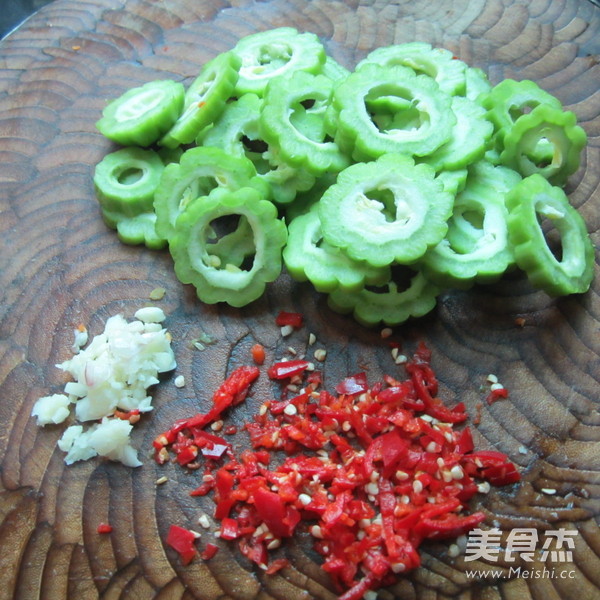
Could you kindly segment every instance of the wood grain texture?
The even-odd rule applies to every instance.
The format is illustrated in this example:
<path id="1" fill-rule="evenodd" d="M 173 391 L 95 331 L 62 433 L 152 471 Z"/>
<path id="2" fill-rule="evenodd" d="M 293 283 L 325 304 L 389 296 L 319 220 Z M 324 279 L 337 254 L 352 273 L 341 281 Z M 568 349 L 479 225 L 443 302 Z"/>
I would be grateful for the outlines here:
<path id="1" fill-rule="evenodd" d="M 91 600 L 95 598 L 238 600 L 332 600 L 336 594 L 305 539 L 295 540 L 284 551 L 294 565 L 271 577 L 255 569 L 226 543 L 213 561 L 183 567 L 162 542 L 171 523 L 194 527 L 201 512 L 212 515 L 211 499 L 188 497 L 198 480 L 174 467 L 157 468 L 147 457 L 153 437 L 175 419 L 203 409 L 216 386 L 233 367 L 248 361 L 251 344 L 263 343 L 269 360 L 283 355 L 290 344 L 303 352 L 309 330 L 329 352 L 324 367 L 326 385 L 367 365 L 371 382 L 396 368 L 378 331 L 368 331 L 327 309 L 322 296 L 282 276 L 259 302 L 243 309 L 203 306 L 191 289 L 176 282 L 168 253 L 123 246 L 100 219 L 91 181 L 94 166 L 112 147 L 93 127 L 105 103 L 131 87 L 162 76 L 190 82 L 203 63 L 251 32 L 288 24 L 320 35 L 334 58 L 350 68 L 374 47 L 420 39 L 449 49 L 473 66 L 485 67 L 494 83 L 505 77 L 533 79 L 577 113 L 590 138 L 581 169 L 570 181 L 569 195 L 586 220 L 596 247 L 600 240 L 600 9 L 584 0 L 458 0 L 454 2 L 389 0 L 276 0 L 253 2 L 246 0 L 56 0 L 0 44 L 0 598 Z M 421 338 L 431 346 L 445 399 L 464 401 L 472 414 L 484 395 L 479 388 L 488 373 L 495 373 L 510 390 L 510 400 L 485 406 L 474 436 L 478 447 L 504 450 L 523 470 L 523 484 L 508 491 L 495 491 L 476 500 L 489 519 L 507 532 L 516 527 L 577 528 L 574 563 L 555 565 L 557 572 L 576 570 L 576 579 L 468 579 L 463 558 L 449 558 L 446 544 L 428 545 L 420 568 L 379 593 L 379 599 L 596 599 L 600 597 L 600 414 L 598 396 L 600 373 L 600 280 L 583 296 L 552 300 L 516 277 L 491 286 L 444 294 L 432 316 L 396 329 L 395 336 L 410 351 Z M 63 427 L 39 429 L 29 415 L 38 396 L 61 391 L 65 376 L 52 365 L 69 357 L 73 327 L 82 322 L 96 335 L 110 315 L 121 312 L 130 318 L 158 285 L 165 288 L 164 308 L 185 387 L 177 390 L 169 376 L 155 391 L 155 413 L 135 429 L 134 442 L 146 464 L 137 470 L 95 460 L 67 467 L 55 446 Z M 272 318 L 281 309 L 303 311 L 307 327 L 282 340 Z M 239 425 L 275 390 L 261 377 L 251 398 L 228 418 Z M 190 350 L 190 342 L 204 331 L 218 340 L 202 352 Z M 101 520 L 115 525 L 110 537 L 95 533 Z M 169 482 L 157 488 L 155 479 L 167 474 Z M 556 488 L 554 496 L 542 494 L 542 488 Z M 517 316 L 525 319 L 525 327 L 515 326 Z"/>

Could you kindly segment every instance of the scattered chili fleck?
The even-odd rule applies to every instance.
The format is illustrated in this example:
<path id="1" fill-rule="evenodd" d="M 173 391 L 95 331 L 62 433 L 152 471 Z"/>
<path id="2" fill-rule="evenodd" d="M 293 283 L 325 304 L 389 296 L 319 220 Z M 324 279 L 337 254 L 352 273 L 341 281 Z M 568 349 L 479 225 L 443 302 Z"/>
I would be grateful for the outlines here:
<path id="1" fill-rule="evenodd" d="M 272 379 L 289 379 L 296 375 L 300 375 L 310 366 L 307 360 L 291 360 L 289 361 L 281 361 L 275 363 L 268 368 L 267 374 Z"/>
<path id="2" fill-rule="evenodd" d="M 480 424 L 481 420 L 483 405 L 481 402 L 477 402 L 475 406 L 475 415 L 472 419 L 472 424 L 476 425 Z"/>
<path id="3" fill-rule="evenodd" d="M 271 575 L 275 573 L 284 568 L 288 567 L 290 564 L 289 560 L 285 558 L 281 558 L 271 561 L 271 562 L 266 570 L 266 575 Z"/>
<path id="4" fill-rule="evenodd" d="M 295 312 L 280 311 L 275 320 L 277 326 L 282 327 L 288 325 L 296 329 L 303 327 L 303 314 Z"/>
<path id="5" fill-rule="evenodd" d="M 508 398 L 508 390 L 503 387 L 501 388 L 496 388 L 491 390 L 486 399 L 487 403 L 490 405 L 499 400 Z"/>
<path id="6" fill-rule="evenodd" d="M 100 523 L 97 528 L 97 533 L 100 534 L 107 534 L 112 532 L 113 531 L 113 527 L 109 524 L 104 523 Z"/>
<path id="7" fill-rule="evenodd" d="M 140 409 L 134 409 L 129 411 L 124 411 L 114 410 L 114 417 L 123 420 L 127 420 L 132 424 L 140 420 Z"/>
<path id="8" fill-rule="evenodd" d="M 252 358 L 255 364 L 259 365 L 263 365 L 265 360 L 265 350 L 263 345 L 257 343 L 252 346 L 251 351 Z"/>
<path id="9" fill-rule="evenodd" d="M 353 394 L 365 392 L 368 388 L 366 373 L 362 372 L 346 378 L 334 388 L 338 394 Z"/>
<path id="10" fill-rule="evenodd" d="M 200 556 L 203 560 L 207 561 L 213 558 L 219 551 L 219 547 L 211 543 L 207 543 L 205 547 Z"/>
<path id="11" fill-rule="evenodd" d="M 323 556 L 323 567 L 340 591 L 340 600 L 356 600 L 392 580 L 394 575 L 420 566 L 419 547 L 424 540 L 456 538 L 480 524 L 485 518 L 484 512 L 467 513 L 467 503 L 475 494 L 489 491 L 489 485 L 508 485 L 520 480 L 520 474 L 505 454 L 493 450 L 475 452 L 470 428 L 454 429 L 468 417 L 462 402 L 450 409 L 437 397 L 438 382 L 430 364 L 431 353 L 422 343 L 405 366 L 409 376 L 404 382 L 390 376 L 370 387 L 364 372 L 347 377 L 335 389 L 337 396 L 320 389 L 321 375 L 307 371 L 307 361 L 282 361 L 271 366 L 267 373 L 274 379 L 298 378 L 299 395 L 289 398 L 287 385 L 282 392 L 282 399 L 264 401 L 258 414 L 245 427 L 250 435 L 252 450 L 245 450 L 238 458 L 225 440 L 201 430 L 213 419 L 221 417 L 223 409 L 235 403 L 239 386 L 247 393 L 248 379 L 236 377 L 215 394 L 215 405 L 220 409 L 179 422 L 155 441 L 155 447 L 166 452 L 168 447 L 179 456 L 196 445 L 202 450 L 227 443 L 226 452 L 207 458 L 202 484 L 190 495 L 204 495 L 214 491 L 215 517 L 222 524 L 217 535 L 223 540 L 235 540 L 242 554 L 270 574 L 288 565 L 286 558 L 269 561 L 269 551 L 279 547 L 283 539 L 294 536 L 301 523 L 307 521 L 318 553 Z M 282 450 L 288 455 L 276 466 L 268 467 L 272 450 Z M 207 548 L 200 556 L 210 558 L 216 550 Z M 216 465 L 226 455 L 228 460 Z"/>

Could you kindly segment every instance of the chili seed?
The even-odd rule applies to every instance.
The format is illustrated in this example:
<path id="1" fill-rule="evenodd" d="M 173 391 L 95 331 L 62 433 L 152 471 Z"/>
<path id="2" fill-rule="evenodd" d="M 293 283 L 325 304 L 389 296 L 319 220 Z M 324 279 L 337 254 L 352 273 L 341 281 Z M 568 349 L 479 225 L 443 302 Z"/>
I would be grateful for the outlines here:
<path id="1" fill-rule="evenodd" d="M 450 472 L 452 476 L 453 479 L 461 479 L 464 477 L 464 473 L 462 468 L 458 465 L 454 465 L 451 469 Z"/>
<path id="2" fill-rule="evenodd" d="M 303 493 L 299 495 L 298 499 L 303 506 L 305 506 L 311 503 L 312 499 L 310 495 Z"/>
<path id="3" fill-rule="evenodd" d="M 297 409 L 295 405 L 290 403 L 286 405 L 283 412 L 287 415 L 289 416 L 293 416 L 297 414 Z"/>
<path id="4" fill-rule="evenodd" d="M 365 491 L 369 494 L 375 496 L 379 493 L 379 489 L 378 485 L 374 482 L 369 482 L 365 487 Z"/>
<path id="5" fill-rule="evenodd" d="M 480 482 L 477 486 L 479 494 L 480 493 L 482 493 L 486 494 L 490 492 L 491 487 L 489 483 L 490 482 L 485 481 L 481 483 Z"/>
<path id="6" fill-rule="evenodd" d="M 317 349 L 314 353 L 314 357 L 317 361 L 322 362 L 325 360 L 327 353 L 325 349 Z"/>
<path id="7" fill-rule="evenodd" d="M 199 517 L 198 522 L 204 529 L 208 529 L 210 526 L 210 522 L 206 514 L 203 514 Z"/>
<path id="8" fill-rule="evenodd" d="M 319 539 L 323 539 L 323 536 L 321 528 L 319 525 L 315 525 L 310 528 L 310 532 L 312 536 Z"/>
<path id="9" fill-rule="evenodd" d="M 425 450 L 430 453 L 434 453 L 439 452 L 440 448 L 438 444 L 434 441 L 432 441 L 426 446 Z"/>
<path id="10" fill-rule="evenodd" d="M 293 333 L 294 329 L 291 325 L 285 325 L 280 328 L 280 332 L 282 337 L 287 337 L 291 335 Z"/>

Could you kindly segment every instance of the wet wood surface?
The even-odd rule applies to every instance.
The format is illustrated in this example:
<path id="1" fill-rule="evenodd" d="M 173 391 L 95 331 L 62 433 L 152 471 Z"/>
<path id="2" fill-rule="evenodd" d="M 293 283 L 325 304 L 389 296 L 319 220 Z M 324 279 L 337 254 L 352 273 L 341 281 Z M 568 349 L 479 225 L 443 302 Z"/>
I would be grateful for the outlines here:
<path id="1" fill-rule="evenodd" d="M 123 246 L 101 221 L 91 181 L 94 165 L 113 148 L 93 127 L 106 101 L 135 85 L 166 76 L 189 83 L 203 63 L 254 31 L 287 25 L 318 33 L 335 59 L 350 68 L 374 47 L 419 39 L 446 48 L 470 64 L 485 68 L 494 84 L 506 77 L 533 79 L 576 112 L 590 139 L 581 168 L 568 185 L 569 196 L 586 220 L 596 246 L 600 238 L 600 9 L 585 0 L 459 0 L 455 2 L 276 0 L 262 2 L 211 0 L 56 0 L 0 43 L 0 598 L 34 599 L 153 598 L 331 600 L 337 596 L 304 537 L 290 543 L 283 552 L 293 564 L 272 577 L 256 570 L 229 544 L 210 562 L 183 567 L 163 542 L 170 523 L 195 528 L 200 513 L 212 514 L 211 500 L 188 497 L 198 480 L 173 466 L 157 467 L 149 457 L 152 438 L 176 419 L 206 408 L 211 393 L 232 368 L 249 360 L 249 348 L 257 341 L 267 348 L 267 362 L 284 355 L 289 345 L 304 353 L 309 331 L 328 352 L 323 368 L 326 386 L 366 366 L 371 382 L 386 372 L 398 372 L 378 330 L 367 330 L 328 310 L 324 297 L 282 275 L 261 300 L 243 309 L 201 305 L 190 288 L 176 281 L 168 252 Z M 514 277 L 489 287 L 444 294 L 432 315 L 395 329 L 393 338 L 409 353 L 421 339 L 431 347 L 444 399 L 465 402 L 472 415 L 486 396 L 481 386 L 492 372 L 510 389 L 510 399 L 483 407 L 475 432 L 476 446 L 506 451 L 523 472 L 523 484 L 478 497 L 475 505 L 487 513 L 487 526 L 578 530 L 572 562 L 553 565 L 557 573 L 574 571 L 575 576 L 562 579 L 511 577 L 473 581 L 463 558 L 450 558 L 447 544 L 426 545 L 421 568 L 378 593 L 380 599 L 517 598 L 590 600 L 600 597 L 600 417 L 598 398 L 600 371 L 600 279 L 586 295 L 555 300 L 533 290 L 522 277 Z M 29 415 L 37 397 L 61 391 L 66 377 L 53 365 L 69 357 L 73 328 L 83 322 L 94 336 L 113 313 L 131 317 L 157 286 L 166 288 L 163 306 L 185 387 L 178 390 L 167 376 L 154 393 L 155 412 L 136 427 L 134 438 L 145 466 L 133 470 L 97 459 L 67 467 L 55 446 L 64 426 L 39 429 Z M 262 376 L 251 398 L 227 418 L 242 424 L 274 390 Z M 279 309 L 302 311 L 306 326 L 285 340 L 273 323 Z M 190 342 L 205 332 L 217 340 L 203 351 L 191 350 Z M 95 530 L 102 520 L 113 524 L 114 533 L 101 537 Z M 164 474 L 170 481 L 158 487 L 154 481 Z"/>

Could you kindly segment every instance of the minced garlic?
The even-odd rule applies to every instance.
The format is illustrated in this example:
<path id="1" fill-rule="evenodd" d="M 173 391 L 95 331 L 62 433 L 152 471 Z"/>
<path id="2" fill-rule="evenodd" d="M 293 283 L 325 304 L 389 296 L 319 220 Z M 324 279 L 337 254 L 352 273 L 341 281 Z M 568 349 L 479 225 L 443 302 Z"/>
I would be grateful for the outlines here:
<path id="1" fill-rule="evenodd" d="M 146 389 L 159 382 L 157 374 L 175 369 L 176 364 L 171 345 L 171 337 L 160 324 L 165 318 L 164 311 L 155 307 L 146 307 L 135 312 L 136 319 L 128 323 L 122 315 L 116 315 L 107 319 L 104 332 L 96 336 L 84 350 L 77 347 L 78 352 L 70 359 L 56 366 L 72 375 L 74 380 L 65 384 L 64 393 L 40 398 L 33 407 L 32 415 L 37 417 L 38 425 L 63 422 L 70 414 L 70 405 L 74 404 L 77 423 L 66 430 L 57 445 L 68 454 L 65 459 L 66 464 L 100 455 L 133 467 L 141 465 L 136 451 L 129 443 L 129 434 L 140 413 L 152 411 L 152 399 Z M 90 426 L 82 425 L 89 421 L 101 421 Z M 129 419 L 122 417 L 122 413 L 133 414 Z M 81 326 L 78 331 L 88 333 Z"/>

